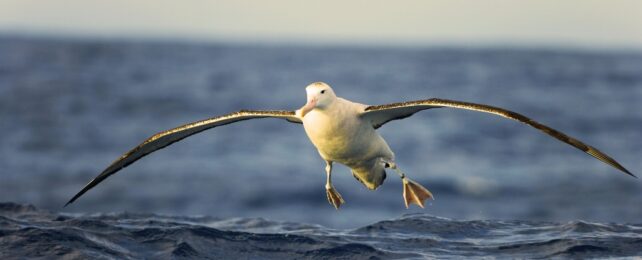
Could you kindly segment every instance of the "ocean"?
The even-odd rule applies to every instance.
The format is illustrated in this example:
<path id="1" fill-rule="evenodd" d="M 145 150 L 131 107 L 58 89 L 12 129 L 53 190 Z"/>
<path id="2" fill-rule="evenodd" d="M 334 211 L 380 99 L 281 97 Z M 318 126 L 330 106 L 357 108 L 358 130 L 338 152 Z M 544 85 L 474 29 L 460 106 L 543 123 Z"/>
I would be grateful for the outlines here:
<path id="1" fill-rule="evenodd" d="M 297 109 L 305 103 L 305 86 L 316 81 L 328 82 L 340 97 L 371 105 L 436 97 L 488 104 L 516 111 L 577 138 L 609 154 L 635 174 L 642 175 L 642 52 L 633 50 L 609 50 L 501 47 L 383 47 L 313 46 L 41 38 L 2 36 L 0 42 L 0 201 L 4 201 L 0 215 L 0 258 L 49 256 L 123 258 L 221 257 L 256 258 L 348 258 L 495 257 L 504 258 L 642 256 L 642 186 L 640 181 L 623 174 L 597 160 L 530 127 L 489 114 L 445 108 L 426 110 L 406 119 L 388 123 L 378 130 L 394 151 L 401 170 L 433 192 L 435 199 L 424 208 L 403 206 L 401 181 L 392 171 L 381 188 L 371 192 L 355 180 L 346 167 L 336 165 L 332 182 L 347 202 L 337 211 L 325 200 L 325 164 L 306 137 L 301 125 L 268 119 L 244 121 L 200 133 L 146 157 L 106 180 L 67 208 L 62 205 L 120 155 L 153 134 L 189 122 L 244 109 Z"/>

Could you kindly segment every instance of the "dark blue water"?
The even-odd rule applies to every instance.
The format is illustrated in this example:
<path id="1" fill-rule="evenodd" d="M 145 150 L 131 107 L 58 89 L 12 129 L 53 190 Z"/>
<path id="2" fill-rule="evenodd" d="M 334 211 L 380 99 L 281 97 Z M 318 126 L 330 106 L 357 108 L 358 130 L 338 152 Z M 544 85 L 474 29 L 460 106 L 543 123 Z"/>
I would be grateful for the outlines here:
<path id="1" fill-rule="evenodd" d="M 116 174 L 64 210 L 60 206 L 117 157 L 155 132 L 186 123 L 242 109 L 298 109 L 305 101 L 304 86 L 315 81 L 329 82 L 340 96 L 369 105 L 436 97 L 490 104 L 520 112 L 603 150 L 636 174 L 642 174 L 642 52 L 556 49 L 482 48 L 375 48 L 270 46 L 33 39 L 0 37 L 0 161 L 0 200 L 32 205 L 54 213 L 36 213 L 34 219 L 3 213 L 2 247 L 13 246 L 11 235 L 36 240 L 43 234 L 78 235 L 64 246 L 75 249 L 74 242 L 108 256 L 154 257 L 153 252 L 162 251 L 159 256 L 172 256 L 174 248 L 181 254 L 221 256 L 237 253 L 250 258 L 252 251 L 279 258 L 270 248 L 281 248 L 292 256 L 358 256 L 401 257 L 423 254 L 428 256 L 503 255 L 512 257 L 581 254 L 601 256 L 641 254 L 639 226 L 601 223 L 641 223 L 642 184 L 588 156 L 526 126 L 491 115 L 448 109 L 433 109 L 385 126 L 379 130 L 396 154 L 400 169 L 432 191 L 436 198 L 424 209 L 403 207 L 401 183 L 393 172 L 378 191 L 369 191 L 351 177 L 346 167 L 335 167 L 334 184 L 347 202 L 338 212 L 326 202 L 324 164 L 299 125 L 268 119 L 247 121 L 204 132 L 151 155 Z M 233 249 L 213 252 L 212 246 L 220 242 Z M 145 236 L 157 237 L 158 241 L 145 243 Z M 16 250 L 16 256 L 31 252 Z"/>
<path id="2" fill-rule="evenodd" d="M 642 225 L 575 221 L 560 223 L 513 220 L 509 221 L 479 220 L 461 221 L 438 217 L 423 213 L 406 215 L 393 219 L 381 221 L 355 229 L 333 229 L 318 225 L 268 220 L 261 218 L 237 218 L 225 219 L 210 217 L 195 217 L 129 213 L 82 215 L 59 214 L 38 210 L 34 206 L 5 203 L 0 205 L 0 257 L 30 257 L 103 258 L 124 259 L 149 258 L 248 259 L 320 258 L 331 259 L 457 258 L 487 257 L 508 258 L 543 258 L 562 257 L 585 258 L 627 256 L 639 256 L 642 252 Z"/>

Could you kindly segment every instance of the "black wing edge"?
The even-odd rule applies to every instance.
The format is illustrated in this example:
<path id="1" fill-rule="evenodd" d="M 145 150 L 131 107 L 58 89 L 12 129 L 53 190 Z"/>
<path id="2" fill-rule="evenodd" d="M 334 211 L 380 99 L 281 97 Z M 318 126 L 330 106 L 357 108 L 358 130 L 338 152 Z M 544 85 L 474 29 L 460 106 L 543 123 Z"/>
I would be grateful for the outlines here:
<path id="1" fill-rule="evenodd" d="M 121 156 L 116 160 L 102 172 L 83 187 L 83 189 L 73 196 L 63 207 L 64 208 L 71 204 L 88 191 L 110 176 L 140 159 L 153 152 L 164 148 L 172 144 L 190 136 L 214 127 L 221 126 L 235 122 L 251 119 L 253 118 L 244 118 L 231 122 L 201 129 L 183 137 L 171 141 L 149 152 L 145 152 L 139 157 L 131 161 L 125 163 L 121 166 L 116 166 L 120 162 L 130 158 L 130 156 L 142 149 L 144 145 L 156 140 L 164 137 L 174 132 L 179 129 L 187 129 L 191 126 L 207 121 L 220 119 L 231 116 L 237 115 L 259 113 L 263 113 L 266 115 L 254 117 L 255 118 L 274 116 L 286 116 L 281 118 L 293 123 L 303 124 L 302 122 L 296 118 L 292 118 L 287 116 L 294 116 L 297 114 L 293 111 L 269 110 L 239 110 L 241 111 L 231 113 L 221 116 L 198 121 L 180 126 L 166 131 L 160 132 L 150 137 L 137 146 Z"/>
<path id="2" fill-rule="evenodd" d="M 370 112 L 393 109 L 410 108 L 405 112 L 374 125 L 372 126 L 376 129 L 380 127 L 384 124 L 391 121 L 406 118 L 422 110 L 434 108 L 450 107 L 489 113 L 501 116 L 510 119 L 518 121 L 531 126 L 549 135 L 578 149 L 634 178 L 639 178 L 612 158 L 599 150 L 559 131 L 544 125 L 521 114 L 512 111 L 497 107 L 488 105 L 459 101 L 435 98 L 420 100 L 369 106 L 365 108 L 364 112 Z M 414 105 L 416 109 L 409 109 L 413 107 Z"/>

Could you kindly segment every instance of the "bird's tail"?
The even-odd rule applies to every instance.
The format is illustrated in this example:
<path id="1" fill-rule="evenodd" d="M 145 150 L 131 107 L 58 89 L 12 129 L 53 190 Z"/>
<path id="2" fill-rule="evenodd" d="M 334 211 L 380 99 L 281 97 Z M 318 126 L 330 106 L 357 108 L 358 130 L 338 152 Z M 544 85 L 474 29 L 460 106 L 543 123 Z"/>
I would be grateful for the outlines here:
<path id="1" fill-rule="evenodd" d="M 352 169 L 352 175 L 367 188 L 373 190 L 377 189 L 381 185 L 382 185 L 386 177 L 385 169 L 381 163 L 375 163 L 371 168 L 367 169 Z"/>

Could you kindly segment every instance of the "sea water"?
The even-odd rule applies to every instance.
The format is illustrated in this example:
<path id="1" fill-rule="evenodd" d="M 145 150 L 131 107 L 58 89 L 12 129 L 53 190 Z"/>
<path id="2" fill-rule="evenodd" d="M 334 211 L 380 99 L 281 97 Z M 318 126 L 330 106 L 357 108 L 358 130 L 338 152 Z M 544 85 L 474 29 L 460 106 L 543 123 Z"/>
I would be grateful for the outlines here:
<path id="1" fill-rule="evenodd" d="M 334 169 L 333 184 L 347 202 L 337 211 L 325 200 L 325 165 L 299 125 L 276 119 L 249 120 L 206 131 L 146 157 L 114 175 L 64 209 L 63 204 L 121 154 L 157 132 L 190 122 L 243 109 L 297 109 L 305 103 L 305 85 L 319 80 L 329 83 L 339 96 L 365 104 L 379 104 L 436 97 L 488 104 L 516 111 L 577 138 L 609 154 L 635 174 L 642 174 L 642 52 L 631 50 L 581 50 L 565 48 L 435 47 L 394 48 L 197 43 L 45 39 L 4 36 L 0 40 L 0 198 L 8 203 L 2 215 L 2 251 L 25 257 L 33 251 L 21 246 L 20 239 L 34 239 L 33 247 L 52 245 L 42 254 L 77 254 L 81 256 L 136 257 L 172 256 L 183 253 L 189 256 L 225 256 L 237 253 L 250 257 L 253 251 L 267 257 L 346 256 L 410 257 L 419 256 L 548 256 L 576 254 L 583 256 L 642 255 L 640 229 L 642 190 L 640 181 L 627 176 L 593 158 L 530 127 L 489 114 L 445 108 L 427 110 L 406 119 L 390 122 L 378 130 L 394 150 L 399 167 L 410 177 L 426 186 L 436 197 L 423 208 L 403 206 L 401 181 L 392 171 L 381 188 L 371 192 L 351 177 L 348 169 L 339 165 Z M 56 234 L 71 239 L 56 250 Z M 155 242 L 146 243 L 146 237 L 156 237 Z"/>

